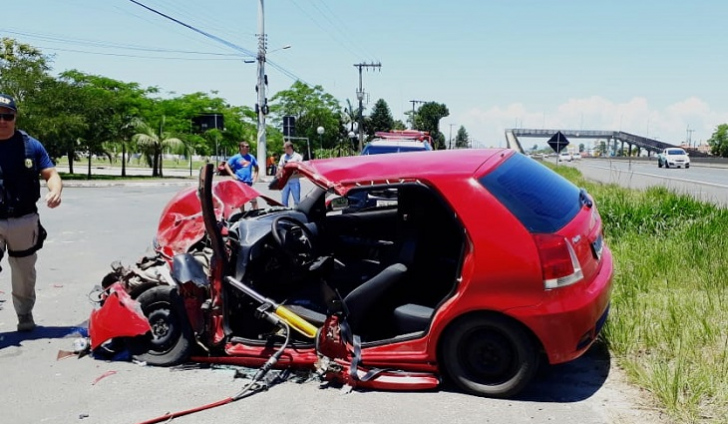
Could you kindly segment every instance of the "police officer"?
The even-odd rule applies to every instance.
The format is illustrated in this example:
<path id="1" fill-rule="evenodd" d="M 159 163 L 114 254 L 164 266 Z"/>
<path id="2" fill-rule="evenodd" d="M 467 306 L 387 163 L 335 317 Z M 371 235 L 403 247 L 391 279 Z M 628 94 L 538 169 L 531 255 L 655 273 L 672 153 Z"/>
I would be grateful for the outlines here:
<path id="1" fill-rule="evenodd" d="M 37 140 L 16 129 L 17 108 L 13 97 L 0 93 L 0 260 L 7 250 L 11 272 L 13 305 L 18 316 L 17 331 L 32 331 L 36 326 L 32 313 L 36 297 L 35 292 L 37 251 L 41 246 L 46 233 L 40 224 L 36 203 L 40 197 L 40 189 L 39 174 L 46 182 L 48 190 L 45 200 L 48 207 L 55 208 L 61 203 L 62 181 L 43 145 Z"/>

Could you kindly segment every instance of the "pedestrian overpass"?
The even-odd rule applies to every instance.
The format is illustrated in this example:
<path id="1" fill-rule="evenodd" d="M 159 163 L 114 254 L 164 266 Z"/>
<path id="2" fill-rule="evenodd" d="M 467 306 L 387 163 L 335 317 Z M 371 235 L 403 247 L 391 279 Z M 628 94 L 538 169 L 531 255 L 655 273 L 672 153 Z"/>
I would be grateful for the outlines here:
<path id="1" fill-rule="evenodd" d="M 636 155 L 639 156 L 643 148 L 651 155 L 664 149 L 678 146 L 657 140 L 620 131 L 580 130 L 546 129 L 529 129 L 519 128 L 517 129 L 505 129 L 505 135 L 508 148 L 510 148 L 525 153 L 525 152 L 518 137 L 544 138 L 549 139 L 559 131 L 568 139 L 599 139 L 606 140 L 607 148 L 608 152 L 615 156 L 624 156 L 625 145 L 627 145 L 629 154 L 636 147 Z M 703 154 L 691 151 L 690 155 L 703 156 Z M 618 142 L 620 145 L 618 149 Z"/>

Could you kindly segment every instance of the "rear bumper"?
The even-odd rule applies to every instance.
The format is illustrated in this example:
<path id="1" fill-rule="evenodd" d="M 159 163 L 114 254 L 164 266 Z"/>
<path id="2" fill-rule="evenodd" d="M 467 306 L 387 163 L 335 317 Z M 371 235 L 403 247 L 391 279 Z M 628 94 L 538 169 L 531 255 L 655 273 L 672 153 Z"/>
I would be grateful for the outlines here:
<path id="1" fill-rule="evenodd" d="M 569 287 L 551 290 L 545 301 L 535 307 L 521 308 L 507 311 L 507 313 L 525 324 L 541 342 L 550 363 L 555 364 L 569 361 L 578 358 L 591 346 L 601 330 L 608 316 L 613 274 L 613 258 L 610 250 L 605 245 L 603 253 L 601 269 L 592 282 L 581 282 Z"/>

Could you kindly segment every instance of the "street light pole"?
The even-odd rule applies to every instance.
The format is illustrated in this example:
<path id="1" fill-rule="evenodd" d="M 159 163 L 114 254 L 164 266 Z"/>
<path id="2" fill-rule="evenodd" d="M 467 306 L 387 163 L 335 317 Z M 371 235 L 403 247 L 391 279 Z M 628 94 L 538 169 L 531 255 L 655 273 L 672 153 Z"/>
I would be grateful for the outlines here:
<path id="1" fill-rule="evenodd" d="M 264 0 L 259 0 L 258 15 L 258 38 L 257 73 L 258 75 L 256 89 L 258 97 L 258 101 L 256 109 L 258 114 L 257 141 L 257 160 L 259 164 L 266 165 L 266 116 L 268 109 L 266 95 L 265 59 L 266 49 L 266 38 L 264 24 Z"/>
<path id="2" fill-rule="evenodd" d="M 320 145 L 320 149 L 323 150 L 323 144 L 322 137 L 325 131 L 325 129 L 323 126 L 319 126 L 318 128 L 317 126 L 317 132 L 319 136 Z"/>

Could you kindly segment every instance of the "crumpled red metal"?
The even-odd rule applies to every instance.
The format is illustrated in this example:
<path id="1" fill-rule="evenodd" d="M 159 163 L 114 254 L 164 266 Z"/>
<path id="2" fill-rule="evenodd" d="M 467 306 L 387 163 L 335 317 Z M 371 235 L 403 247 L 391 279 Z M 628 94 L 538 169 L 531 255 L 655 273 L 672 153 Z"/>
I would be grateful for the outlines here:
<path id="1" fill-rule="evenodd" d="M 178 253 L 185 253 L 193 245 L 202 239 L 205 235 L 205 228 L 196 186 L 181 191 L 170 200 L 162 212 L 158 226 L 156 241 L 159 252 L 169 258 Z M 252 187 L 232 179 L 224 179 L 213 183 L 212 192 L 216 219 L 228 218 L 242 206 L 253 199 L 260 197 L 264 199 L 269 205 L 282 206 L 279 202 L 262 194 Z"/>
<path id="2" fill-rule="evenodd" d="M 108 287 L 108 293 L 104 298 L 102 306 L 92 311 L 89 323 L 89 333 L 92 351 L 107 341 L 117 337 L 132 337 L 139 336 L 151 331 L 151 327 L 141 308 L 140 304 L 126 292 L 122 283 L 118 282 Z"/>

